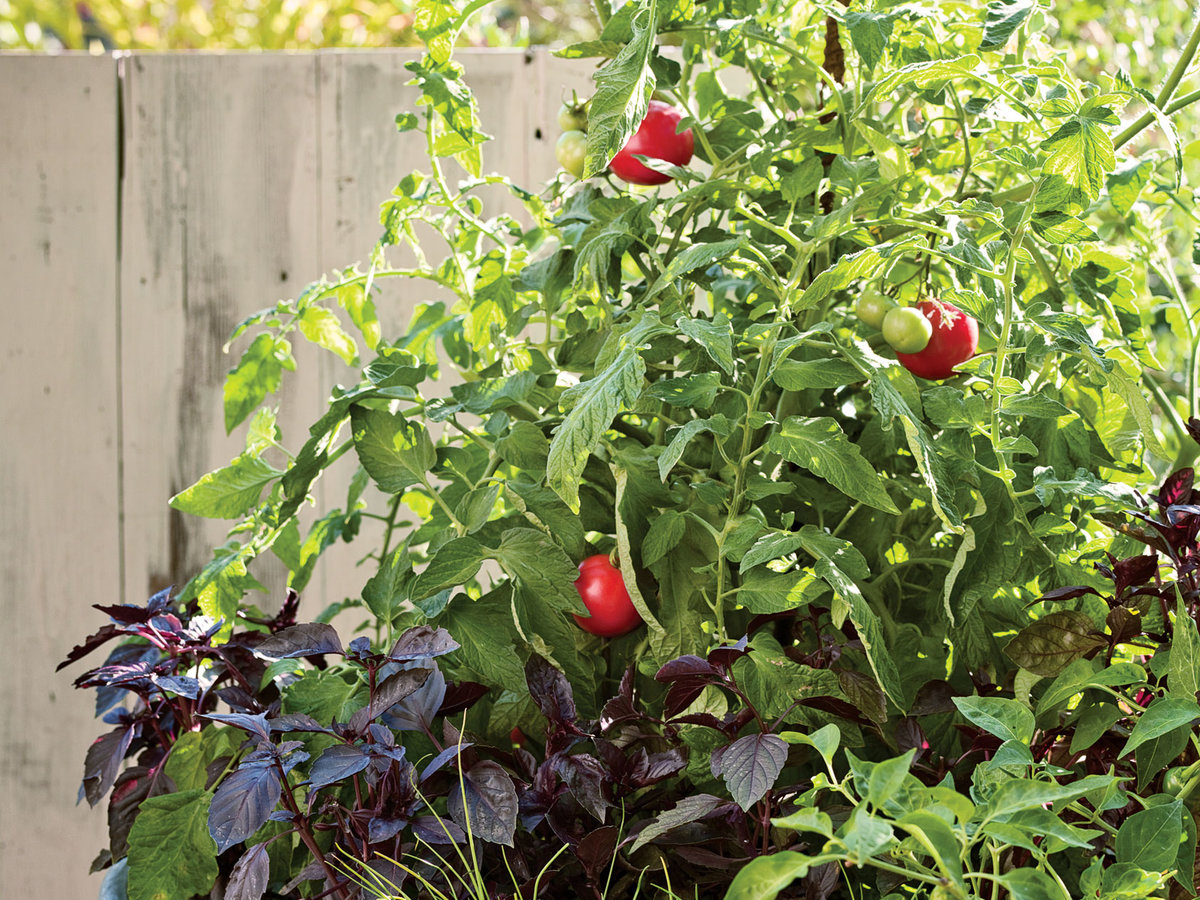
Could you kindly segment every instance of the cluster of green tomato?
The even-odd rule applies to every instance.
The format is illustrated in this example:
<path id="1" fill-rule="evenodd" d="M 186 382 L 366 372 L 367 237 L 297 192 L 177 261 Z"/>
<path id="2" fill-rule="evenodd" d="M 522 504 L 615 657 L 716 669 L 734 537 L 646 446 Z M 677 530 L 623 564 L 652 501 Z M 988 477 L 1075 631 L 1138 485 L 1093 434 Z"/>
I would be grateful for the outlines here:
<path id="1" fill-rule="evenodd" d="M 950 302 L 928 299 L 911 306 L 898 305 L 874 286 L 863 288 L 856 301 L 855 308 L 859 320 L 868 327 L 881 330 L 885 341 L 891 346 L 902 365 L 914 374 L 927 379 L 939 380 L 952 376 L 955 367 L 971 358 L 975 354 L 978 344 L 978 322 Z"/>
<path id="2" fill-rule="evenodd" d="M 685 115 L 683 111 L 662 100 L 651 99 L 645 116 L 636 132 L 609 163 L 609 170 L 617 177 L 630 184 L 643 185 L 658 185 L 670 182 L 672 175 L 646 167 L 637 156 L 663 161 L 674 166 L 686 166 L 693 156 L 694 136 L 690 127 L 680 130 L 679 126 Z M 576 178 L 583 176 L 587 148 L 588 102 L 575 99 L 563 104 L 559 111 L 558 120 L 562 132 L 556 144 L 556 156 L 561 167 Z"/>

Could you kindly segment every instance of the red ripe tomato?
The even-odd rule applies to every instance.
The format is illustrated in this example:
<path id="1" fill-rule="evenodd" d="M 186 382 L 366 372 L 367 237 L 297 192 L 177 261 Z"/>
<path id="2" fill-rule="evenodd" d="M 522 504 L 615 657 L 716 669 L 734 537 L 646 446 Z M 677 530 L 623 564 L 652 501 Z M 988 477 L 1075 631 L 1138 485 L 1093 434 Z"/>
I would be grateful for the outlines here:
<path id="1" fill-rule="evenodd" d="M 671 180 L 670 176 L 650 169 L 634 158 L 635 154 L 665 161 L 675 165 L 684 166 L 692 159 L 694 144 L 694 138 L 691 128 L 677 134 L 677 127 L 683 117 L 682 111 L 662 101 L 650 100 L 646 115 L 637 131 L 610 163 L 610 169 L 615 175 L 628 183 L 642 185 L 661 185 Z"/>
<path id="2" fill-rule="evenodd" d="M 978 343 L 978 322 L 949 302 L 930 300 L 923 300 L 916 306 L 932 325 L 932 333 L 928 343 L 923 350 L 912 354 L 897 352 L 896 356 L 902 365 L 915 375 L 932 380 L 940 380 L 951 376 L 955 367 L 975 355 Z"/>
<path id="3" fill-rule="evenodd" d="M 584 605 L 591 615 L 587 617 L 573 614 L 578 625 L 585 631 L 603 637 L 616 637 L 627 633 L 642 624 L 642 619 L 633 604 L 619 569 L 613 566 L 608 556 L 600 554 L 588 557 L 579 566 L 580 575 L 575 584 Z"/>

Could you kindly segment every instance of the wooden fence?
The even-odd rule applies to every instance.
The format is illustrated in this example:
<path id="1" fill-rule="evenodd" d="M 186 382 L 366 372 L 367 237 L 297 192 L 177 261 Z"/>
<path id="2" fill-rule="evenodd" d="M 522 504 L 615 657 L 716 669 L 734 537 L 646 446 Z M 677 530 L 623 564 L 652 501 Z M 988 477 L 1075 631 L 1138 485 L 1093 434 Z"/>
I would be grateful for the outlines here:
<path id="1" fill-rule="evenodd" d="M 182 584 L 223 538 L 225 525 L 177 516 L 165 504 L 171 495 L 238 453 L 242 435 L 224 436 L 221 401 L 224 373 L 237 361 L 221 351 L 235 323 L 332 269 L 365 259 L 379 233 L 378 206 L 402 176 L 424 165 L 423 140 L 394 130 L 395 114 L 414 110 L 416 92 L 403 65 L 418 55 L 412 51 L 328 51 L 304 54 L 137 54 L 121 57 L 0 55 L 0 592 L 0 898 L 90 898 L 98 892 L 99 876 L 87 876 L 88 863 L 106 843 L 104 812 L 74 805 L 87 744 L 104 727 L 92 717 L 91 696 L 70 686 L 85 664 L 53 672 L 73 644 L 106 621 L 90 604 L 139 601 L 166 584 Z M 486 147 L 485 166 L 533 187 L 553 175 L 557 106 L 572 89 L 589 94 L 590 66 L 554 59 L 545 50 L 460 52 L 478 99 L 484 128 L 497 139 Z M 322 408 L 336 371 L 310 352 L 285 388 L 284 440 L 295 447 Z M 333 555 L 316 576 L 304 606 L 311 611 L 362 586 L 350 557 Z M 410 286 L 386 296 L 386 320 L 400 323 L 414 304 L 430 298 Z"/>

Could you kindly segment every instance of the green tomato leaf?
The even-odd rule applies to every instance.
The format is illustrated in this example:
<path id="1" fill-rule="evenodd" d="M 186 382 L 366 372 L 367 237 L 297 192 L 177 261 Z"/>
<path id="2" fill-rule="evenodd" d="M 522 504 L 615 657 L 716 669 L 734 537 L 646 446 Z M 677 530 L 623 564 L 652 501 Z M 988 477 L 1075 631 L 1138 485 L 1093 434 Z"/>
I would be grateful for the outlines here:
<path id="1" fill-rule="evenodd" d="M 657 28 L 657 0 L 639 0 L 632 5 L 632 37 L 615 58 L 596 73 L 597 87 L 588 110 L 588 139 L 583 178 L 587 179 L 603 170 L 637 130 L 646 114 L 650 97 L 656 82 L 651 66 Z"/>
<path id="2" fill-rule="evenodd" d="M 862 455 L 858 447 L 847 438 L 835 420 L 826 417 L 816 418 L 793 417 L 784 421 L 777 432 L 770 437 L 767 445 L 771 451 L 823 478 L 848 496 L 883 511 L 898 514 L 899 510 L 886 491 L 883 479 Z"/>
<path id="3" fill-rule="evenodd" d="M 1037 6 L 1034 0 L 992 0 L 987 6 L 983 34 L 979 48 L 983 52 L 1003 49 L 1012 35 L 1025 21 Z"/>
<path id="4" fill-rule="evenodd" d="M 210 518 L 234 519 L 239 517 L 258 504 L 264 488 L 283 473 L 256 456 L 244 452 L 227 466 L 205 474 L 195 484 L 172 497 L 169 502 L 172 508 L 188 514 Z"/>
<path id="5" fill-rule="evenodd" d="M 426 474 L 436 462 L 436 452 L 427 430 L 417 423 L 408 421 L 401 415 L 355 405 L 351 410 L 352 433 L 356 451 L 363 467 L 384 493 L 396 494 L 415 484 L 426 483 Z"/>
<path id="6" fill-rule="evenodd" d="M 634 347 L 626 344 L 609 365 L 589 381 L 581 383 L 574 404 L 552 437 L 547 463 L 547 477 L 549 485 L 575 513 L 579 511 L 579 482 L 588 457 L 621 409 L 631 407 L 641 392 L 645 364 Z"/>
<path id="7" fill-rule="evenodd" d="M 189 900 L 196 895 L 207 895 L 218 876 L 216 845 L 208 831 L 208 817 L 211 795 L 203 790 L 190 790 L 148 798 L 143 801 L 129 834 L 129 865 L 128 892 L 129 900 Z"/>
<path id="8" fill-rule="evenodd" d="M 267 394 L 277 392 L 281 384 L 283 369 L 294 370 L 296 366 L 289 341 L 279 336 L 265 332 L 258 335 L 244 352 L 238 364 L 226 377 L 223 388 L 224 421 L 227 434 L 239 424 L 264 400 Z"/>

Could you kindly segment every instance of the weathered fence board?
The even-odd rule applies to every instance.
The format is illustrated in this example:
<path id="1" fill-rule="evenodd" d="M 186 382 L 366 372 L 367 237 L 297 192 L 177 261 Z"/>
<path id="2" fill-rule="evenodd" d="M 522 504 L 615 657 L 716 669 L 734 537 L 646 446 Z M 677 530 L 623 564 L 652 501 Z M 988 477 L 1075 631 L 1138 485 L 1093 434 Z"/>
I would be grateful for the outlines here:
<path id="1" fill-rule="evenodd" d="M 395 114 L 419 111 L 406 63 L 420 57 L 415 50 L 270 54 L 0 57 L 0 262 L 5 263 L 4 326 L 0 331 L 0 393 L 5 429 L 0 439 L 0 615 L 11 633 L 0 660 L 0 897 L 94 897 L 100 880 L 86 875 L 88 862 L 104 842 L 103 813 L 74 807 L 86 744 L 104 727 L 92 718 L 91 698 L 69 686 L 84 664 L 52 677 L 53 664 L 102 619 L 88 604 L 143 601 L 155 589 L 185 581 L 223 540 L 227 524 L 172 514 L 166 499 L 241 451 L 244 429 L 223 435 L 222 383 L 246 339 L 221 352 L 235 323 L 333 269 L 365 261 L 380 232 L 379 205 L 405 173 L 428 169 L 422 135 L 396 133 Z M 496 139 L 485 147 L 485 166 L 532 188 L 554 176 L 558 105 L 574 89 L 589 94 L 591 64 L 520 50 L 459 52 L 479 101 L 483 128 Z M 286 378 L 280 423 L 287 446 L 298 447 L 333 385 L 352 374 L 339 361 L 295 338 L 300 369 Z M 369 573 L 356 568 L 360 547 L 331 547 L 308 589 L 305 607 L 312 615 L 327 602 L 357 594 Z M 403 326 L 417 303 L 440 299 L 425 282 L 383 284 L 377 302 L 387 330 Z M 318 485 L 320 509 L 342 504 L 351 465 Z M 262 604 L 277 604 L 282 568 L 266 558 L 254 572 L 273 591 Z M 518 210 L 516 202 L 498 186 L 487 195 L 489 209 Z M 447 162 L 451 183 L 464 174 Z"/>
<path id="2" fill-rule="evenodd" d="M 5 635 L 0 654 L 0 896 L 8 898 L 88 897 L 96 893 L 96 880 L 87 878 L 88 864 L 104 842 L 104 811 L 74 806 L 86 745 L 95 734 L 91 697 L 72 689 L 69 676 L 52 674 L 55 664 L 99 621 L 88 603 L 116 601 L 120 591 L 118 460 L 119 424 L 117 329 L 118 125 L 116 63 L 110 58 L 19 58 L 0 55 L 0 259 L 5 274 L 0 359 L 0 616 Z"/>

